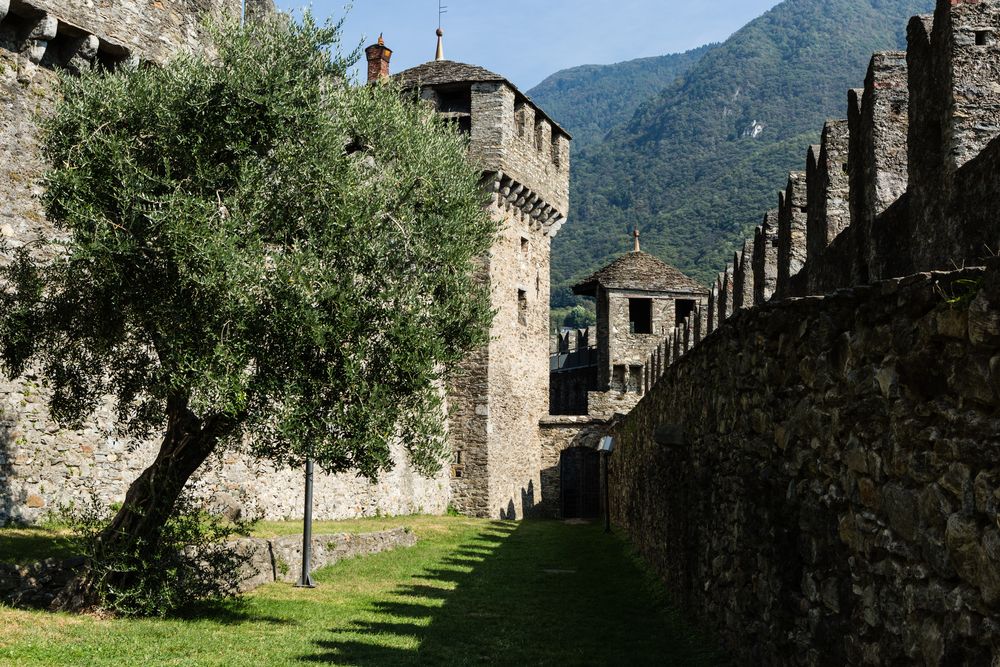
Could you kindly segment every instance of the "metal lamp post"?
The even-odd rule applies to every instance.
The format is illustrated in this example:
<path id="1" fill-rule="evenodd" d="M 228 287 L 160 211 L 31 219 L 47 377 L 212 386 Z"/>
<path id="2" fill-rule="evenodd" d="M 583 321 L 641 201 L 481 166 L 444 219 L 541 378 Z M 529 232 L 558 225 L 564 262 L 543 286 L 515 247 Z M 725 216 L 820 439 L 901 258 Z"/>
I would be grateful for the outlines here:
<path id="1" fill-rule="evenodd" d="M 610 436 L 605 436 L 601 438 L 598 449 L 601 454 L 602 467 L 605 525 L 605 532 L 610 534 L 611 530 L 610 505 L 609 482 L 609 458 L 614 446 L 614 439 Z"/>
<path id="2" fill-rule="evenodd" d="M 311 547 L 312 525 L 313 487 L 314 465 L 312 458 L 308 458 L 306 462 L 305 481 L 305 500 L 303 526 L 302 564 L 299 582 L 295 586 L 301 588 L 316 588 L 311 576 Z"/>

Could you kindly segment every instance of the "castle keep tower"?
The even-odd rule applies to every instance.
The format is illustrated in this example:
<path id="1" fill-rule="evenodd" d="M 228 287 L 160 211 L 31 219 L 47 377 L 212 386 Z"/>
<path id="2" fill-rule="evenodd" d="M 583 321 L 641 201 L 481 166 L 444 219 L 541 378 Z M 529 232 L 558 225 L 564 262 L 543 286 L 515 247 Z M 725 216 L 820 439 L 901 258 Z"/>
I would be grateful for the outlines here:
<path id="1" fill-rule="evenodd" d="M 497 312 L 490 334 L 490 344 L 469 356 L 447 389 L 451 416 L 449 427 L 454 453 L 451 475 L 452 505 L 465 514 L 486 517 L 523 518 L 539 500 L 539 420 L 548 414 L 549 384 L 548 334 L 550 283 L 550 242 L 565 221 L 569 204 L 569 135 L 504 77 L 477 66 L 439 59 L 402 72 L 395 77 L 405 88 L 419 90 L 419 96 L 469 136 L 469 159 L 482 169 L 484 182 L 492 193 L 488 211 L 503 224 L 500 236 L 481 268 L 483 277 L 490 281 L 492 305 Z"/>

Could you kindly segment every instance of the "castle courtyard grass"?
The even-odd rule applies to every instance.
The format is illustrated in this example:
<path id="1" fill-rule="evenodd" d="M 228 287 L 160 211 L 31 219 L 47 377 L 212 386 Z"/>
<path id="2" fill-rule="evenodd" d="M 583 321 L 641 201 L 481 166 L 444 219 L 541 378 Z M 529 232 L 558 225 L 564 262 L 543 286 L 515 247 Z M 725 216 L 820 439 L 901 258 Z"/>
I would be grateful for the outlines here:
<path id="1" fill-rule="evenodd" d="M 106 619 L 0 608 L 0 665 L 212 665 L 265 667 L 318 664 L 378 666 L 405 665 L 719 665 L 722 661 L 712 642 L 692 630 L 671 608 L 664 590 L 637 562 L 624 542 L 596 524 L 575 525 L 552 521 L 504 522 L 448 517 L 407 517 L 317 524 L 317 532 L 363 532 L 406 525 L 420 537 L 415 547 L 344 561 L 314 573 L 318 588 L 305 591 L 280 582 L 257 589 L 242 602 L 200 606 L 181 618 L 146 620 Z M 298 524 L 265 523 L 257 527 L 260 535 L 293 534 L 301 530 Z"/>

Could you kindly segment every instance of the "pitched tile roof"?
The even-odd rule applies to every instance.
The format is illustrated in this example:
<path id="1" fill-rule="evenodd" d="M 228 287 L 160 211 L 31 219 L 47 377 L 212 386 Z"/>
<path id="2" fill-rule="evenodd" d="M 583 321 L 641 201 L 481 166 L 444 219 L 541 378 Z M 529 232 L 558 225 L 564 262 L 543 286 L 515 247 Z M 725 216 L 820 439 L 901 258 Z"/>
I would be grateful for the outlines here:
<path id="1" fill-rule="evenodd" d="M 707 294 L 708 290 L 701 284 L 685 275 L 677 269 L 663 262 L 654 256 L 644 252 L 639 251 L 626 253 L 608 265 L 574 286 L 573 291 L 582 295 L 593 294 L 598 286 L 614 289 L 632 289 L 650 291 L 677 291 Z"/>

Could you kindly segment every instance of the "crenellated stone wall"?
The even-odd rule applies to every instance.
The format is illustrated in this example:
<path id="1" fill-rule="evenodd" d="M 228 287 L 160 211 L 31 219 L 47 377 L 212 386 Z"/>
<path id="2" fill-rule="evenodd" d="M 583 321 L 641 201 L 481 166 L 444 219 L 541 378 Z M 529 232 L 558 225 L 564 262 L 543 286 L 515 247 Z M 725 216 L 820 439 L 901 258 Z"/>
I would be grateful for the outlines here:
<path id="1" fill-rule="evenodd" d="M 611 505 L 614 521 L 685 604 L 723 638 L 739 664 L 826 665 L 896 664 L 989 665 L 1000 659 L 1000 407 L 1000 261 L 990 267 L 946 274 L 922 274 L 819 297 L 774 302 L 741 312 L 669 368 L 640 404 L 612 428 L 617 445 L 611 460 Z"/>
<path id="2" fill-rule="evenodd" d="M 687 326 L 670 338 L 663 374 L 654 374 L 640 403 L 611 426 L 616 440 L 610 487 L 614 520 L 685 603 L 724 638 L 740 664 L 825 665 L 1000 665 L 1000 259 L 1000 85 L 1000 0 L 939 0 L 934 16 L 915 17 L 909 24 L 907 53 L 875 53 L 863 89 L 849 91 L 847 120 L 827 122 L 821 144 L 809 149 L 806 173 L 795 172 L 752 240 L 753 305 L 739 310 L 733 290 L 747 279 L 741 255 L 721 274 L 708 304 L 708 337 Z"/>
<path id="3" fill-rule="evenodd" d="M 950 269 L 977 264 L 1000 251 L 1000 219 L 990 213 L 1000 200 L 1000 188 L 991 181 L 1000 130 L 1000 97 L 996 83 L 1000 75 L 1000 4 L 994 0 L 939 0 L 934 16 L 917 16 L 909 23 L 907 52 L 881 52 L 873 55 L 863 89 L 848 91 L 847 120 L 828 121 L 823 130 L 821 144 L 809 148 L 805 172 L 792 172 L 779 198 L 779 207 L 748 242 L 755 247 L 753 274 L 759 283 L 769 264 L 757 238 L 775 226 L 777 246 L 775 292 L 768 298 L 768 286 L 754 291 L 755 304 L 769 298 L 801 297 L 920 271 Z M 734 313 L 731 288 L 723 281 L 740 270 L 739 262 L 729 265 L 720 280 L 716 320 L 723 321 Z"/>

